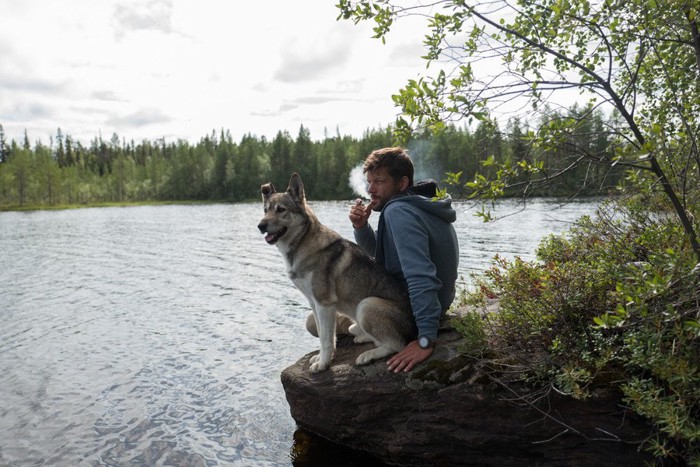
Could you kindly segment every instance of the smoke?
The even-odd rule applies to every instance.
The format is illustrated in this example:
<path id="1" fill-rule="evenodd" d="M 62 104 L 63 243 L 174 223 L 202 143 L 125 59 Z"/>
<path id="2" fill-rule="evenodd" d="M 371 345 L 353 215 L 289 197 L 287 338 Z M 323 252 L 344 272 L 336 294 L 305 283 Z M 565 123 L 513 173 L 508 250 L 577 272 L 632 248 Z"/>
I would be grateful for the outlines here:
<path id="1" fill-rule="evenodd" d="M 350 171 L 349 180 L 349 186 L 355 194 L 364 199 L 369 199 L 370 197 L 366 187 L 366 177 L 363 171 L 363 164 L 359 164 Z"/>
<path id="2" fill-rule="evenodd" d="M 427 179 L 433 179 L 439 182 L 445 178 L 445 172 L 442 165 L 436 157 L 430 154 L 430 145 L 429 141 L 422 139 L 418 139 L 409 142 L 407 149 L 414 166 L 414 183 Z"/>

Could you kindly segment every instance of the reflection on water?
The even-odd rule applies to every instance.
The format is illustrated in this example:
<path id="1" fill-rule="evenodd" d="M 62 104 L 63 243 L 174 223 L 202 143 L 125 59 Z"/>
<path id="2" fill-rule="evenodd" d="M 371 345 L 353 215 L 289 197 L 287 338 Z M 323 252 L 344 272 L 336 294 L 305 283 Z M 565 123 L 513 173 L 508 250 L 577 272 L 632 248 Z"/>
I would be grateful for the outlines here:
<path id="1" fill-rule="evenodd" d="M 295 430 L 279 379 L 281 370 L 317 347 L 317 341 L 303 330 L 308 305 L 284 274 L 284 264 L 276 248 L 266 245 L 256 227 L 262 210 L 257 203 L 229 205 L 105 208 L 50 212 L 0 213 L 0 465 L 277 465 L 325 463 L 323 449 L 306 449 L 308 441 L 293 443 Z M 593 203 L 577 204 L 558 209 L 556 204 L 539 201 L 532 208 L 494 224 L 484 224 L 470 214 L 475 210 L 467 204 L 457 204 L 462 275 L 484 269 L 493 253 L 530 257 L 539 238 L 547 232 L 564 230 L 572 219 L 592 210 Z M 346 203 L 312 203 L 322 221 L 350 238 Z M 502 213 L 518 209 L 508 204 Z"/>

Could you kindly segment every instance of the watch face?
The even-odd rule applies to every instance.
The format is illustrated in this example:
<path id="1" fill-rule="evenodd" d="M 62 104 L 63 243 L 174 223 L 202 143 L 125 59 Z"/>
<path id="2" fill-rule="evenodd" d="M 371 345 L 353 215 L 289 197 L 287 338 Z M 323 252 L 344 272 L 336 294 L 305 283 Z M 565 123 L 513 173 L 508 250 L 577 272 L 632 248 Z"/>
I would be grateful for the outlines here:
<path id="1" fill-rule="evenodd" d="M 418 342 L 420 347 L 424 349 L 428 348 L 430 345 L 430 339 L 427 337 L 423 336 L 421 337 L 420 337 Z"/>

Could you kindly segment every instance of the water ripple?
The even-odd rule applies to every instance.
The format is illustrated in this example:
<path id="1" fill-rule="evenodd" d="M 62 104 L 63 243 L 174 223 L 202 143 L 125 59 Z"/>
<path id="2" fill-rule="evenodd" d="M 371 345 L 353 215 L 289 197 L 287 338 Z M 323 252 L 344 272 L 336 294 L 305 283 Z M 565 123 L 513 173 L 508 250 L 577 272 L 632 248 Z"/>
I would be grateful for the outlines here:
<path id="1" fill-rule="evenodd" d="M 304 296 L 290 284 L 277 249 L 266 244 L 256 228 L 261 207 L 256 204 L 144 207 L 0 214 L 0 375 L 0 465 L 171 465 L 194 466 L 235 465 L 289 465 L 294 427 L 279 379 L 279 371 L 319 345 L 303 328 L 308 309 Z M 481 224 L 471 216 L 470 206 L 457 203 L 463 275 L 484 268 L 493 253 L 528 254 L 534 249 L 533 241 L 592 206 L 565 212 L 546 202 L 522 217 L 514 217 L 499 226 Z M 349 238 L 352 234 L 344 203 L 314 203 L 319 218 Z"/>

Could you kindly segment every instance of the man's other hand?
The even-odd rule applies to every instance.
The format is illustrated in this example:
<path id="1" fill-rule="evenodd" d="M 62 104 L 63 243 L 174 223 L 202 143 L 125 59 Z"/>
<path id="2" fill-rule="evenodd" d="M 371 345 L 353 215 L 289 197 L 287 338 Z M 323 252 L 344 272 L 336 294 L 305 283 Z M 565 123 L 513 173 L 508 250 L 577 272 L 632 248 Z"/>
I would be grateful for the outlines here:
<path id="1" fill-rule="evenodd" d="M 417 340 L 415 340 L 408 343 L 401 352 L 398 353 L 391 357 L 387 362 L 388 370 L 397 373 L 402 372 L 409 372 L 416 365 L 427 359 L 433 353 L 433 348 L 424 349 L 420 347 Z"/>

